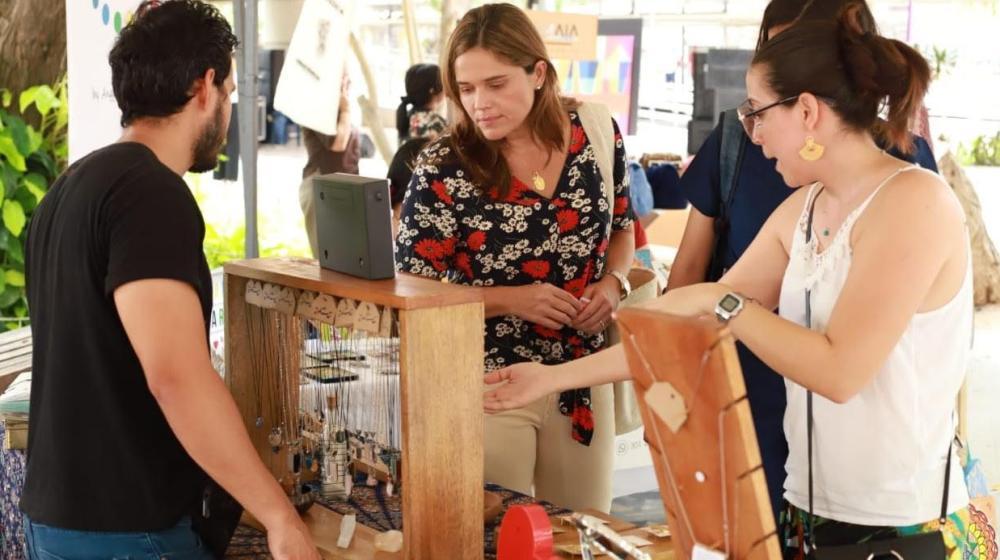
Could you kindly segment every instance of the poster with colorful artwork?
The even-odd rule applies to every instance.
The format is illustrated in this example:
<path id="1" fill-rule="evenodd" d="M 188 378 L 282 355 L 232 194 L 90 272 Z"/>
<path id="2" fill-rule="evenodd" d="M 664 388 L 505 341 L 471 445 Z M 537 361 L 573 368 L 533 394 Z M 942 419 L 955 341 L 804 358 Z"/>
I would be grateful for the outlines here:
<path id="1" fill-rule="evenodd" d="M 128 23 L 141 0 L 66 0 L 67 31 L 67 67 L 69 110 L 69 159 L 70 163 L 96 149 L 115 141 L 121 134 L 120 118 L 121 114 L 113 95 L 108 54 L 121 28 Z"/>
<path id="2" fill-rule="evenodd" d="M 607 106 L 624 134 L 635 134 L 642 27 L 640 19 L 623 19 L 605 20 L 599 20 L 596 58 L 592 60 L 553 59 L 553 63 L 561 81 L 561 88 L 564 93 L 582 100 L 602 103 Z"/>

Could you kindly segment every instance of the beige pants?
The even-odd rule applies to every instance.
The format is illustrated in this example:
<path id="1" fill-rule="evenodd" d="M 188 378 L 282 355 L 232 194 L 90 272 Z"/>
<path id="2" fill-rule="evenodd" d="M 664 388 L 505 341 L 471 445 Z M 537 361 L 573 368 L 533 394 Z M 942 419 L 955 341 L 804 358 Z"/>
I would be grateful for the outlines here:
<path id="1" fill-rule="evenodd" d="M 304 223 L 312 254 L 314 258 L 318 258 L 318 244 L 317 239 L 315 214 L 313 197 L 314 197 L 312 175 L 302 180 L 299 189 L 299 199 L 304 218 Z"/>
<path id="2" fill-rule="evenodd" d="M 590 508 L 604 512 L 610 509 L 615 436 L 612 384 L 591 388 L 591 401 L 595 424 L 593 439 L 588 447 L 572 439 L 570 418 L 561 414 L 558 408 L 558 394 L 551 395 L 523 408 L 486 416 L 485 431 L 485 480 L 576 511 Z"/>

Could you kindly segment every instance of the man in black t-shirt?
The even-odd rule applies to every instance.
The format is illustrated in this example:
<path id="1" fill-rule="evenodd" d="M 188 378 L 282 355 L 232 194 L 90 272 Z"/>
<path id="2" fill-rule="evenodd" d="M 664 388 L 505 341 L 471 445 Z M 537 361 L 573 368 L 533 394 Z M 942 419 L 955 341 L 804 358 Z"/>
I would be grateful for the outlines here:
<path id="1" fill-rule="evenodd" d="M 233 89 L 232 54 L 237 40 L 216 8 L 196 0 L 145 2 L 121 32 L 110 55 L 113 87 L 125 127 L 121 140 L 78 160 L 57 180 L 38 207 L 29 228 L 26 249 L 27 288 L 34 338 L 33 373 L 26 481 L 21 501 L 29 554 L 33 558 L 206 558 L 221 554 L 230 533 L 219 541 L 215 524 L 232 512 L 219 508 L 204 516 L 204 506 L 225 503 L 217 486 L 209 497 L 210 477 L 266 526 L 271 554 L 280 559 L 319 559 L 307 529 L 253 448 L 232 397 L 211 364 L 206 332 L 213 289 L 202 246 L 206 226 L 182 174 L 214 169 L 231 115 L 229 96 Z"/>

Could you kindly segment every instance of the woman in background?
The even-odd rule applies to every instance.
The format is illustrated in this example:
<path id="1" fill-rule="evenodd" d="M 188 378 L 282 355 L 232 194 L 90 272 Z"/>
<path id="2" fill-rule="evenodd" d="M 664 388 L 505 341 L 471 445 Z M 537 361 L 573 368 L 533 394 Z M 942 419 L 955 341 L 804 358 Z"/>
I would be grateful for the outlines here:
<path id="1" fill-rule="evenodd" d="M 447 129 L 447 121 L 437 112 L 444 98 L 439 67 L 435 64 L 420 63 L 412 66 L 406 71 L 405 84 L 406 95 L 402 97 L 396 113 L 396 124 L 400 146 L 409 139 L 420 138 L 435 139 Z"/>

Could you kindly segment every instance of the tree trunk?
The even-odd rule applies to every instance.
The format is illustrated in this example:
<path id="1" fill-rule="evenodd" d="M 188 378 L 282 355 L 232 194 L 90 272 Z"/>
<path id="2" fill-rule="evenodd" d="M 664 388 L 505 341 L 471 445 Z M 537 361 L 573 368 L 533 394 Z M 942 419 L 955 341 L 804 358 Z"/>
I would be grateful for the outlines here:
<path id="1" fill-rule="evenodd" d="M 358 100 L 363 113 L 363 121 L 370 127 L 372 138 L 377 150 L 388 167 L 395 152 L 391 148 L 379 116 L 377 91 L 378 87 L 370 68 L 363 48 L 355 33 L 351 33 L 349 38 L 350 44 L 358 62 L 368 89 L 368 96 L 359 96 Z"/>
<path id="2" fill-rule="evenodd" d="M 985 227 L 979 199 L 969 179 L 953 155 L 949 151 L 941 159 L 938 164 L 941 176 L 951 185 L 959 199 L 965 212 L 969 232 L 973 262 L 974 294 L 975 305 L 980 306 L 993 303 L 1000 303 L 1000 257 Z"/>
<path id="3" fill-rule="evenodd" d="M 416 22 L 416 18 L 412 0 L 402 0 L 404 28 L 407 39 L 410 65 L 414 65 L 422 61 L 422 53 L 419 44 Z"/>
<path id="4" fill-rule="evenodd" d="M 456 17 L 454 13 L 454 6 L 452 0 L 441 0 L 441 18 L 438 42 L 439 47 L 438 51 L 444 56 L 445 51 L 450 35 L 456 24 Z"/>
<path id="5" fill-rule="evenodd" d="M 65 0 L 0 0 L 0 78 L 0 88 L 10 89 L 15 95 L 33 85 L 53 83 L 66 72 L 66 21 Z"/>

